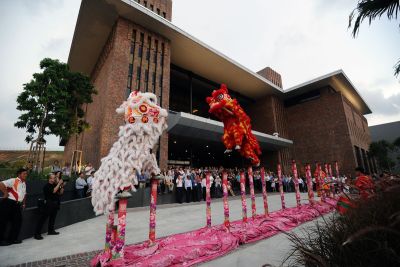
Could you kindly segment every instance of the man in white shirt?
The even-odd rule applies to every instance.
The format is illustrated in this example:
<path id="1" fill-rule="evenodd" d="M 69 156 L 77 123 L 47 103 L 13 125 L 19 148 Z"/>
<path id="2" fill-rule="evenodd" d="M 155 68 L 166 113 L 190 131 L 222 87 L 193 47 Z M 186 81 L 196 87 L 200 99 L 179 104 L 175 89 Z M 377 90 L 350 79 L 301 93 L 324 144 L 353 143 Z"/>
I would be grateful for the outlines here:
<path id="1" fill-rule="evenodd" d="M 181 204 L 182 204 L 183 192 L 183 186 L 184 182 L 183 179 L 183 175 L 180 173 L 179 172 L 176 181 L 176 192 L 177 202 Z"/>
<path id="2" fill-rule="evenodd" d="M 186 174 L 185 176 L 184 185 L 185 183 L 186 195 L 186 202 L 189 203 L 191 202 L 192 186 L 192 182 L 190 176 Z"/>
<path id="3" fill-rule="evenodd" d="M 77 192 L 78 198 L 84 198 L 85 196 L 84 189 L 86 185 L 87 187 L 87 183 L 84 178 L 85 178 L 85 173 L 81 172 L 79 173 L 79 177 L 76 179 L 75 186 Z"/>
<path id="4" fill-rule="evenodd" d="M 6 246 L 12 244 L 17 244 L 23 242 L 18 239 L 19 234 L 22 223 L 22 211 L 25 207 L 26 186 L 25 181 L 28 174 L 27 169 L 19 169 L 17 172 L 17 178 L 13 178 L 0 182 L 0 190 L 3 195 L 0 201 L 0 246 Z M 5 231 L 7 227 L 8 222 L 11 222 L 11 228 L 7 239 L 4 237 Z"/>

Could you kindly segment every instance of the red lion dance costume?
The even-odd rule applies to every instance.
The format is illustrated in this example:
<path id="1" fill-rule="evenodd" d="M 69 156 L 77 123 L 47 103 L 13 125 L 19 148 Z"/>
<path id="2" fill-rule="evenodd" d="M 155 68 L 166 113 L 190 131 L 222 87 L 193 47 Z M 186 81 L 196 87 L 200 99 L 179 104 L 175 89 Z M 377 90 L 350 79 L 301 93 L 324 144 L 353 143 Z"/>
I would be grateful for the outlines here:
<path id="1" fill-rule="evenodd" d="M 255 137 L 252 133 L 250 119 L 238 103 L 236 99 L 232 99 L 225 84 L 222 84 L 220 89 L 212 91 L 212 97 L 207 97 L 206 100 L 210 107 L 209 112 L 214 115 L 224 123 L 224 133 L 222 137 L 222 140 L 226 148 L 225 153 L 229 153 L 234 149 L 238 150 L 241 155 L 251 160 L 251 163 L 256 166 L 260 165 L 260 161 L 258 157 L 261 153 L 260 147 Z"/>

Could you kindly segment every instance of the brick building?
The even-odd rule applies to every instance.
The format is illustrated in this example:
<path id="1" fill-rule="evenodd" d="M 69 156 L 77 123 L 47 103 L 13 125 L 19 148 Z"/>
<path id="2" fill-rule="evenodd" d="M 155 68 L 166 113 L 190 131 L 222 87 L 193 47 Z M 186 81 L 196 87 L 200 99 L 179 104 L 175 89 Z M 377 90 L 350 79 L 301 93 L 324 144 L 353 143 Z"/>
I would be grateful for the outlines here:
<path id="1" fill-rule="evenodd" d="M 168 164 L 200 166 L 220 165 L 227 166 L 243 166 L 247 163 L 235 153 L 226 156 L 220 139 L 224 126 L 209 114 L 205 98 L 221 83 L 226 83 L 232 96 L 236 98 L 252 119 L 254 133 L 263 149 L 262 165 L 274 170 L 277 162 L 282 162 L 285 171 L 289 172 L 289 165 L 292 158 L 301 164 L 318 161 L 325 162 L 338 161 L 342 170 L 351 173 L 356 165 L 362 165 L 371 170 L 368 158 L 368 149 L 370 138 L 367 122 L 364 115 L 372 112 L 342 70 L 340 70 L 283 91 L 281 75 L 268 67 L 255 73 L 215 50 L 172 24 L 172 0 L 131 1 L 127 0 L 82 0 L 68 61 L 70 68 L 90 76 L 98 92 L 91 104 L 87 106 L 87 120 L 92 128 L 77 138 L 61 141 L 65 146 L 65 161 L 70 161 L 73 150 L 82 150 L 82 162 L 92 162 L 97 168 L 101 158 L 105 156 L 116 139 L 119 126 L 124 123 L 123 118 L 114 111 L 132 90 L 156 93 L 163 108 L 169 109 L 168 130 L 162 137 L 157 155 L 161 168 L 166 168 Z"/>

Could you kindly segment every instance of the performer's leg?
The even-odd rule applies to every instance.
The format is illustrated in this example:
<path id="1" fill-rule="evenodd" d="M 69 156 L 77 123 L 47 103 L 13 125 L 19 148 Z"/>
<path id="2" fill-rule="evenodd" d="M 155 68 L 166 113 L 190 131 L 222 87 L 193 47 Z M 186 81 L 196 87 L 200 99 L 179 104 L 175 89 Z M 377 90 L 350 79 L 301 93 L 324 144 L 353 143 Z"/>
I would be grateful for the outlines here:
<path id="1" fill-rule="evenodd" d="M 18 204 L 16 201 L 13 205 L 13 209 L 12 222 L 9 239 L 10 242 L 13 242 L 18 240 L 19 235 L 22 223 L 22 206 Z"/>
<path id="2" fill-rule="evenodd" d="M 53 208 L 53 209 L 50 213 L 49 218 L 48 229 L 48 233 L 56 232 L 55 231 L 55 222 L 56 216 L 58 211 L 57 208 Z"/>
<path id="3" fill-rule="evenodd" d="M 11 210 L 10 203 L 8 202 L 13 201 L 8 199 L 7 199 L 0 200 L 0 242 L 4 242 L 6 240 L 5 233 L 9 219 L 10 219 Z"/>

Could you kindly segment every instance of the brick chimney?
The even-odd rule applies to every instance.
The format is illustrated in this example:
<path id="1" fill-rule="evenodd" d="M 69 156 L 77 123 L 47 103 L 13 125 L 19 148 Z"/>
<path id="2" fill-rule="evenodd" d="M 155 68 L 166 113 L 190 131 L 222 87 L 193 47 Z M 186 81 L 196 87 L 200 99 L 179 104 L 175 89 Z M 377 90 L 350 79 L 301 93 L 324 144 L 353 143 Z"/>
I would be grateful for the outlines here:
<path id="1" fill-rule="evenodd" d="M 269 67 L 267 67 L 263 69 L 256 73 L 262 76 L 271 82 L 276 85 L 280 88 L 282 88 L 282 79 L 280 74 Z"/>

